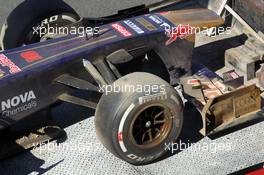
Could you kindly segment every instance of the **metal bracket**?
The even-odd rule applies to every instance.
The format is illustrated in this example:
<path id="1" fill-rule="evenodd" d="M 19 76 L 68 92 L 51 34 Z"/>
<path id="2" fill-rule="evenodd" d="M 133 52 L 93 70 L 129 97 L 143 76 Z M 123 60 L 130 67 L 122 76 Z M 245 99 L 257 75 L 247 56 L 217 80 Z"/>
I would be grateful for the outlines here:
<path id="1" fill-rule="evenodd" d="M 178 85 L 173 88 L 178 92 L 178 93 L 180 97 L 181 98 L 184 105 L 185 105 L 186 102 L 187 104 L 188 100 L 184 97 L 183 93 L 183 89 L 181 84 Z"/>
<path id="2" fill-rule="evenodd" d="M 116 78 L 106 61 L 104 57 L 102 56 L 100 56 L 96 58 L 94 62 L 93 60 L 94 67 L 95 66 L 99 72 L 104 78 L 108 84 L 112 84 L 116 79 Z"/>
<path id="3" fill-rule="evenodd" d="M 27 150 L 41 145 L 58 138 L 62 136 L 64 134 L 64 130 L 62 129 L 58 126 L 46 126 L 29 133 L 27 133 L 19 138 L 8 137 L 8 139 L 1 140 L 0 149 L 0 160 L 3 159 L 10 157 Z"/>
<path id="4" fill-rule="evenodd" d="M 78 89 L 83 90 L 89 90 L 99 92 L 99 88 L 91 83 L 85 80 L 80 79 L 67 74 L 65 74 L 61 76 L 56 79 L 55 81 L 62 84 Z"/>
<path id="5" fill-rule="evenodd" d="M 61 95 L 56 98 L 62 101 L 70 103 L 81 106 L 90 108 L 95 109 L 96 109 L 97 103 L 85 100 L 78 97 L 72 96 L 66 93 L 65 93 Z"/>
<path id="6" fill-rule="evenodd" d="M 226 5 L 225 4 L 225 8 L 232 16 L 233 14 L 233 17 L 237 19 L 248 31 L 262 43 L 264 43 L 264 39 L 253 29 L 252 28 L 248 23 L 233 10 L 230 6 Z"/>
<path id="7" fill-rule="evenodd" d="M 106 57 L 107 60 L 114 64 L 126 63 L 127 62 L 131 61 L 133 58 L 134 57 L 130 54 L 124 49 L 119 49 L 121 50 L 118 50 L 110 54 Z"/>
<path id="8" fill-rule="evenodd" d="M 261 108 L 261 104 L 260 89 L 254 85 L 252 85 L 247 87 L 241 88 L 229 93 L 221 95 L 209 100 L 204 107 L 202 112 L 203 124 L 203 128 L 200 132 L 204 135 L 206 135 L 217 130 L 217 131 L 225 129 L 226 127 L 230 127 L 232 122 L 232 126 L 234 126 L 234 123 L 238 123 L 237 120 L 241 121 L 245 116 L 247 119 L 246 121 L 250 120 L 249 114 L 254 112 L 258 112 Z"/>
<path id="9" fill-rule="evenodd" d="M 102 76 L 91 62 L 85 59 L 83 59 L 83 64 L 85 68 L 95 80 L 98 84 L 100 86 L 108 85 L 107 84 L 106 80 L 102 77 Z"/>

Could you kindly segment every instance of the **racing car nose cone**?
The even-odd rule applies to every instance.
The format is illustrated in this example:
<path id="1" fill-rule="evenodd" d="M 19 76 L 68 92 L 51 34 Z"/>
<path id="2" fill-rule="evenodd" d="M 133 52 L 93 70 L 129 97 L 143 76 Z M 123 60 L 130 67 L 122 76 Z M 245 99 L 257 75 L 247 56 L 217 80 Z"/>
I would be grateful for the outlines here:
<path id="1" fill-rule="evenodd" d="M 151 126 L 151 122 L 149 121 L 148 122 L 147 121 L 145 125 L 147 128 Z"/>

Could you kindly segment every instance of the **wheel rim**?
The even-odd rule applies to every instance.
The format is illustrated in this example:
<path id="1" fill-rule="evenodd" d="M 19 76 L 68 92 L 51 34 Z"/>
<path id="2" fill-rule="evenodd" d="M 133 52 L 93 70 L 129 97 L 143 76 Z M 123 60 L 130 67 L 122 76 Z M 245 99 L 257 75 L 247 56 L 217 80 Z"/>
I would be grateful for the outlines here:
<path id="1" fill-rule="evenodd" d="M 130 126 L 130 138 L 132 138 L 132 142 L 137 146 L 144 149 L 145 148 L 151 148 L 160 145 L 168 136 L 171 130 L 172 126 L 172 121 L 173 115 L 169 108 L 166 106 L 162 104 L 149 104 L 151 105 L 146 105 L 141 108 L 136 114 Z"/>

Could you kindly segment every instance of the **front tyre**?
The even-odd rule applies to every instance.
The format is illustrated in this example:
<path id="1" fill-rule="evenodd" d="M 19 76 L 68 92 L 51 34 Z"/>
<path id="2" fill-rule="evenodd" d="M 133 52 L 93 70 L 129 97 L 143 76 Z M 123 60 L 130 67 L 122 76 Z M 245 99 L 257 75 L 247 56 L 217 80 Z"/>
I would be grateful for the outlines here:
<path id="1" fill-rule="evenodd" d="M 105 93 L 101 98 L 97 107 L 95 115 L 95 124 L 98 137 L 105 147 L 116 156 L 132 164 L 138 165 L 151 163 L 166 153 L 165 148 L 165 143 L 170 143 L 176 140 L 181 132 L 183 120 L 183 104 L 178 94 L 167 82 L 156 76 L 148 73 L 138 73 L 129 74 L 117 80 L 111 85 L 113 91 Z M 129 91 L 124 91 L 125 87 L 130 87 Z M 137 90 L 131 91 L 132 87 L 137 87 Z M 113 90 L 117 87 L 120 87 L 118 91 Z M 140 87 L 145 90 L 140 91 Z"/>
<path id="2" fill-rule="evenodd" d="M 48 26 L 54 30 L 60 27 L 66 26 L 75 22 L 79 20 L 80 18 L 76 12 L 67 4 L 61 0 L 50 0 L 40 1 L 32 0 L 28 0 L 23 2 L 14 9 L 9 15 L 5 23 L 2 27 L 1 31 L 0 42 L 1 48 L 6 50 L 22 46 L 39 42 L 48 39 L 52 39 L 43 34 L 41 36 L 40 32 L 36 32 L 36 28 L 43 27 L 47 28 Z"/>

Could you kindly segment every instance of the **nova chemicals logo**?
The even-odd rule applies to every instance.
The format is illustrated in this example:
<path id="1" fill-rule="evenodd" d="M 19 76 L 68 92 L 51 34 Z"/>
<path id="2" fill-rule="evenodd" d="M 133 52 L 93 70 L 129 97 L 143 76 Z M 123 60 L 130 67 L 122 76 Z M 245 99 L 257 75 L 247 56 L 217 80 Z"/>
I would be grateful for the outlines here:
<path id="1" fill-rule="evenodd" d="M 19 113 L 33 108 L 37 106 L 36 96 L 35 95 L 34 91 L 30 90 L 30 91 L 24 93 L 13 97 L 1 102 L 1 108 L 3 117 L 9 117 L 13 115 L 15 115 Z"/>

